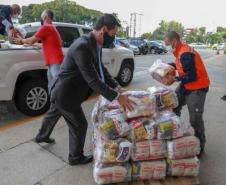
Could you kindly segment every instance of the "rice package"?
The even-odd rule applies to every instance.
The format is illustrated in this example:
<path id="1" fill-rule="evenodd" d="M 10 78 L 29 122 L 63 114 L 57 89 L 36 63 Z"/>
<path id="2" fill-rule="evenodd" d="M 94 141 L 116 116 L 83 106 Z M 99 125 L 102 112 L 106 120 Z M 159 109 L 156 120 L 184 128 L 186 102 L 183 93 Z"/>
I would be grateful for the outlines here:
<path id="1" fill-rule="evenodd" d="M 178 99 L 176 94 L 172 89 L 165 87 L 160 87 L 152 86 L 154 87 L 149 87 L 148 90 L 150 93 L 156 97 L 156 104 L 158 109 L 160 110 L 165 109 L 169 109 L 176 108 L 178 105 Z"/>
<path id="2" fill-rule="evenodd" d="M 167 175 L 172 176 L 198 176 L 199 173 L 200 163 L 197 157 L 193 157 L 195 158 L 182 159 L 174 160 L 168 160 L 167 163 Z"/>
<path id="3" fill-rule="evenodd" d="M 169 159 L 180 159 L 185 158 L 194 157 L 199 154 L 200 150 L 200 143 L 198 138 L 194 136 L 189 136 L 185 137 L 182 137 L 171 141 L 167 141 L 167 155 Z"/>
<path id="4" fill-rule="evenodd" d="M 176 73 L 174 67 L 166 63 L 165 63 L 160 59 L 158 59 L 158 60 L 154 62 L 154 64 L 150 67 L 149 71 L 152 77 L 152 78 L 165 85 L 171 85 L 176 76 Z"/>
<path id="5" fill-rule="evenodd" d="M 129 96 L 127 97 L 135 103 L 133 111 L 127 111 L 126 114 L 127 119 L 130 119 L 140 117 L 152 117 L 155 115 L 156 107 L 155 97 L 150 95 L 150 93 L 146 91 L 128 91 L 123 94 Z"/>
<path id="6" fill-rule="evenodd" d="M 130 137 L 132 141 L 141 141 L 146 140 L 155 139 L 157 135 L 156 130 L 156 124 L 154 120 L 152 119 L 146 118 L 142 118 L 140 119 L 136 119 L 132 121 L 129 123 L 130 127 Z"/>
<path id="7" fill-rule="evenodd" d="M 102 141 L 100 140 L 96 145 L 94 152 L 94 157 L 96 162 L 103 163 L 111 163 L 126 162 L 130 159 L 131 153 L 132 144 L 127 140 L 125 139 L 118 139 L 116 140 Z"/>
<path id="8" fill-rule="evenodd" d="M 161 160 L 159 161 L 148 161 L 136 162 L 132 162 L 132 179 L 135 180 L 147 180 L 154 179 L 152 180 L 164 179 L 166 175 L 166 164 L 165 160 Z"/>
<path id="9" fill-rule="evenodd" d="M 146 141 L 135 142 L 133 145 L 132 153 L 131 156 L 133 161 L 144 161 L 151 160 L 162 159 L 166 157 L 166 143 L 162 140 L 144 140 Z"/>
<path id="10" fill-rule="evenodd" d="M 184 133 L 184 126 L 181 121 L 179 117 L 174 114 L 173 112 L 169 111 L 164 111 L 160 113 L 159 113 L 156 119 L 157 127 L 157 138 L 160 139 L 170 139 L 182 137 Z"/>
<path id="11" fill-rule="evenodd" d="M 107 184 L 115 183 L 126 182 L 131 181 L 131 165 L 128 163 L 109 164 L 105 164 L 97 163 L 94 165 L 94 169 L 93 174 L 95 182 L 100 185 Z"/>

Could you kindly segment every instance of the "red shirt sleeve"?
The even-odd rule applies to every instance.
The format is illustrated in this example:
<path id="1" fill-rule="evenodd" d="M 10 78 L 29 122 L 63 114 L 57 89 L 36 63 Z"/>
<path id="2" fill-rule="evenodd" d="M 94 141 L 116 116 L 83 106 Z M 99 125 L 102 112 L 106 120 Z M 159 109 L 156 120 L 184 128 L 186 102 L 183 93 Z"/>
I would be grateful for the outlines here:
<path id="1" fill-rule="evenodd" d="M 43 26 L 41 27 L 40 27 L 38 31 L 35 33 L 35 37 L 39 39 L 44 40 L 48 34 L 49 32 L 49 28 L 47 26 Z"/>

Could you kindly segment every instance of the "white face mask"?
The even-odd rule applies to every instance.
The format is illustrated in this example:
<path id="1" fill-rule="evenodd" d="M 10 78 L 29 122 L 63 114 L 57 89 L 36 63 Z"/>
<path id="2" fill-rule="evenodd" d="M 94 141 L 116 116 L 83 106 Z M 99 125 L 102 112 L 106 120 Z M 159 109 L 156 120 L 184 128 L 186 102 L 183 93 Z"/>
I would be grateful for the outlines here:
<path id="1" fill-rule="evenodd" d="M 173 46 L 172 45 L 168 46 L 169 48 L 169 52 L 172 53 L 175 51 L 175 48 L 171 47 Z"/>

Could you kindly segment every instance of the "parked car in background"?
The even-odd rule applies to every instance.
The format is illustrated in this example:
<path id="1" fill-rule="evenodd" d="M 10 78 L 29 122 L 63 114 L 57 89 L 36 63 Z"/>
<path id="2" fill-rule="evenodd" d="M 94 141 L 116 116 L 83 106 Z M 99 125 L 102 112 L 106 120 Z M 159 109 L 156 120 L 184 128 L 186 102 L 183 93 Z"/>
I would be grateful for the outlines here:
<path id="1" fill-rule="evenodd" d="M 128 40 L 124 38 L 116 38 L 115 41 L 115 45 L 117 45 L 130 49 L 132 52 L 133 50 L 134 55 L 139 55 L 140 53 L 139 48 L 137 46 L 130 44 Z"/>
<path id="2" fill-rule="evenodd" d="M 149 47 L 149 52 L 152 54 L 160 54 L 167 53 L 168 52 L 164 45 L 162 43 L 155 41 L 149 41 L 147 42 Z"/>
<path id="3" fill-rule="evenodd" d="M 148 54 L 149 50 L 148 44 L 147 43 L 144 39 L 140 38 L 131 38 L 129 41 L 129 43 L 138 47 L 139 49 L 139 54 L 143 54 L 144 55 Z"/>
<path id="4" fill-rule="evenodd" d="M 218 50 L 224 50 L 225 46 L 226 48 L 226 43 L 220 43 L 222 44 L 218 44 L 217 49 Z"/>
<path id="5" fill-rule="evenodd" d="M 197 49 L 206 49 L 207 47 L 207 45 L 203 43 L 192 43 L 190 44 L 189 45 L 189 46 L 194 48 Z"/>
<path id="6" fill-rule="evenodd" d="M 23 113 L 30 116 L 39 115 L 47 111 L 49 106 L 49 99 L 48 95 L 46 67 L 43 62 L 42 51 L 40 48 L 30 46 L 26 47 L 21 45 L 13 45 L 8 42 L 0 43 L 0 52 L 0 101 L 14 101 L 17 108 L 19 110 Z M 102 57 L 103 63 L 106 67 L 111 75 L 123 86 L 129 85 L 133 78 L 134 68 L 134 55 L 132 51 L 123 47 L 112 46 L 112 48 L 103 48 L 103 55 Z M 63 23 L 54 23 L 61 36 L 63 49 L 64 53 L 66 53 L 68 49 L 75 39 L 76 39 L 84 34 L 89 33 L 92 29 L 85 26 L 75 24 Z M 27 37 L 33 36 L 40 26 L 40 22 L 36 22 L 22 25 L 27 33 Z"/>
<path id="7" fill-rule="evenodd" d="M 217 48 L 219 44 L 213 44 L 211 48 L 214 50 L 217 50 Z"/>

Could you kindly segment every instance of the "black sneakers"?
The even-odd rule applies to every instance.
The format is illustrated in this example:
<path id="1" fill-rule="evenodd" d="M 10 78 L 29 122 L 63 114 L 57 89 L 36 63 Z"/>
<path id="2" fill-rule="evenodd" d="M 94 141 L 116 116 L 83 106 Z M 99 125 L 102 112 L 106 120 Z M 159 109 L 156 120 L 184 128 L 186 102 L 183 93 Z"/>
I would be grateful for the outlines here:
<path id="1" fill-rule="evenodd" d="M 223 95 L 225 96 L 221 97 L 222 100 L 226 100 L 226 95 Z"/>
<path id="2" fill-rule="evenodd" d="M 69 158 L 69 165 L 74 166 L 74 165 L 85 164 L 89 163 L 93 161 L 93 156 L 92 155 L 86 156 L 83 155 L 79 158 L 74 160 L 70 160 Z"/>

